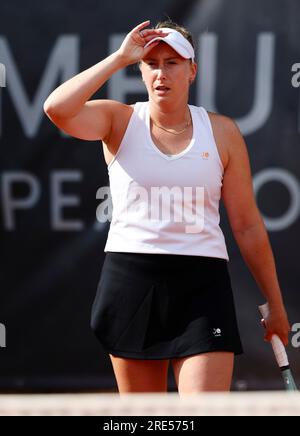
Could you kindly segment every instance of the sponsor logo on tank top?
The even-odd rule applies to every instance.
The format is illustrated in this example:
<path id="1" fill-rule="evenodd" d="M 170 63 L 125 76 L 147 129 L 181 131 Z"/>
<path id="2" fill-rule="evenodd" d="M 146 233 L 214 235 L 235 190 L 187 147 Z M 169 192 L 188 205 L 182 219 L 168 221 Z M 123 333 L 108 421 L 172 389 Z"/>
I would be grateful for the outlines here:
<path id="1" fill-rule="evenodd" d="M 202 152 L 201 155 L 202 159 L 207 160 L 209 159 L 209 154 L 210 156 L 209 152 L 205 151 L 206 152 Z"/>

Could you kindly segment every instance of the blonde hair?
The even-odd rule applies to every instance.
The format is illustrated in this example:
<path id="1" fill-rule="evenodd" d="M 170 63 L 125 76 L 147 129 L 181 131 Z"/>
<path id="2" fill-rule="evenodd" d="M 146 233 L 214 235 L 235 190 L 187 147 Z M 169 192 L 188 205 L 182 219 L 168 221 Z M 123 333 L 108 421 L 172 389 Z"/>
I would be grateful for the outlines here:
<path id="1" fill-rule="evenodd" d="M 160 21 L 156 24 L 155 29 L 163 28 L 165 27 L 173 29 L 179 32 L 190 42 L 194 49 L 195 47 L 195 46 L 191 32 L 189 31 L 183 26 L 176 23 L 169 18 L 169 19 L 164 21 Z"/>

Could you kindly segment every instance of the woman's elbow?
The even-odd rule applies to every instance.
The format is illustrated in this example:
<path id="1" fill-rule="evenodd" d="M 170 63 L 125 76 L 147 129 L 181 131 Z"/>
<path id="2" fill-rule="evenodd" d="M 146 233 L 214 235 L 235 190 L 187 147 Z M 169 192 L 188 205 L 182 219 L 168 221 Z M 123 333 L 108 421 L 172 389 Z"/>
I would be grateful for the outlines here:
<path id="1" fill-rule="evenodd" d="M 59 97 L 55 89 L 47 98 L 44 103 L 43 105 L 43 109 L 47 116 L 48 114 L 49 118 L 52 118 L 59 117 L 60 115 L 59 111 L 60 112 L 62 108 L 58 106 L 60 106 L 60 102 L 58 98 Z"/>
<path id="2" fill-rule="evenodd" d="M 246 232 L 251 229 L 259 227 L 264 227 L 264 222 L 261 214 L 257 206 L 253 210 L 249 210 L 249 212 L 244 214 L 240 214 L 240 215 L 231 220 L 232 221 L 231 226 L 234 233 L 242 233 Z"/>
<path id="3" fill-rule="evenodd" d="M 45 101 L 43 105 L 43 108 L 44 112 L 51 121 L 55 124 L 58 122 L 61 117 L 60 118 L 59 112 L 57 107 L 53 102 L 53 101 L 49 96 Z"/>
<path id="4" fill-rule="evenodd" d="M 53 108 L 50 100 L 49 97 L 45 100 L 45 101 L 43 105 L 43 107 L 44 113 L 48 116 L 50 116 L 51 112 L 53 113 Z"/>

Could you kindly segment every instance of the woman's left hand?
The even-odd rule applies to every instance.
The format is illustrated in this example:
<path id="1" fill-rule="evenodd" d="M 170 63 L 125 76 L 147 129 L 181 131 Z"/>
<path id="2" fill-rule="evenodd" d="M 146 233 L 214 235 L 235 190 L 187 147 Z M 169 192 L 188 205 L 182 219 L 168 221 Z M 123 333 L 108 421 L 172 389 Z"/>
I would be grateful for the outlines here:
<path id="1" fill-rule="evenodd" d="M 264 319 L 263 324 L 266 330 L 264 340 L 270 342 L 273 335 L 277 335 L 281 340 L 286 347 L 289 342 L 289 333 L 291 330 L 290 324 L 288 320 L 287 314 L 285 309 L 283 306 L 273 307 L 269 304 L 269 315 Z"/>

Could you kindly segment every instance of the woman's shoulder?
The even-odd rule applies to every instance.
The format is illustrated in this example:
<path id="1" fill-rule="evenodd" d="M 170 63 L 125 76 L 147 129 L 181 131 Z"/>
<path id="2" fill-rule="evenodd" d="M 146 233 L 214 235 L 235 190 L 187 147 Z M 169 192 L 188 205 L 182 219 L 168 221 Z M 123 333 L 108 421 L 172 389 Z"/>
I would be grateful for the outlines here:
<path id="1" fill-rule="evenodd" d="M 195 109 L 196 110 L 204 112 L 207 114 L 210 121 L 212 127 L 214 131 L 222 132 L 223 134 L 224 135 L 229 134 L 237 130 L 239 130 L 238 126 L 234 120 L 230 117 L 226 115 L 214 112 L 208 110 L 204 107 L 203 106 L 199 106 L 189 105 L 191 107 Z"/>
<path id="2" fill-rule="evenodd" d="M 240 133 L 240 130 L 237 124 L 234 119 L 226 115 L 221 114 L 213 112 L 207 111 L 209 117 L 212 125 L 214 129 L 221 133 L 222 133 L 223 136 L 229 136 L 233 134 Z"/>
<path id="3" fill-rule="evenodd" d="M 229 161 L 232 145 L 233 140 L 237 135 L 241 135 L 239 128 L 237 124 L 231 117 L 221 114 L 213 112 L 207 111 L 211 124 L 215 141 L 217 145 L 220 155 L 221 155 L 224 168 L 226 168 Z"/>

